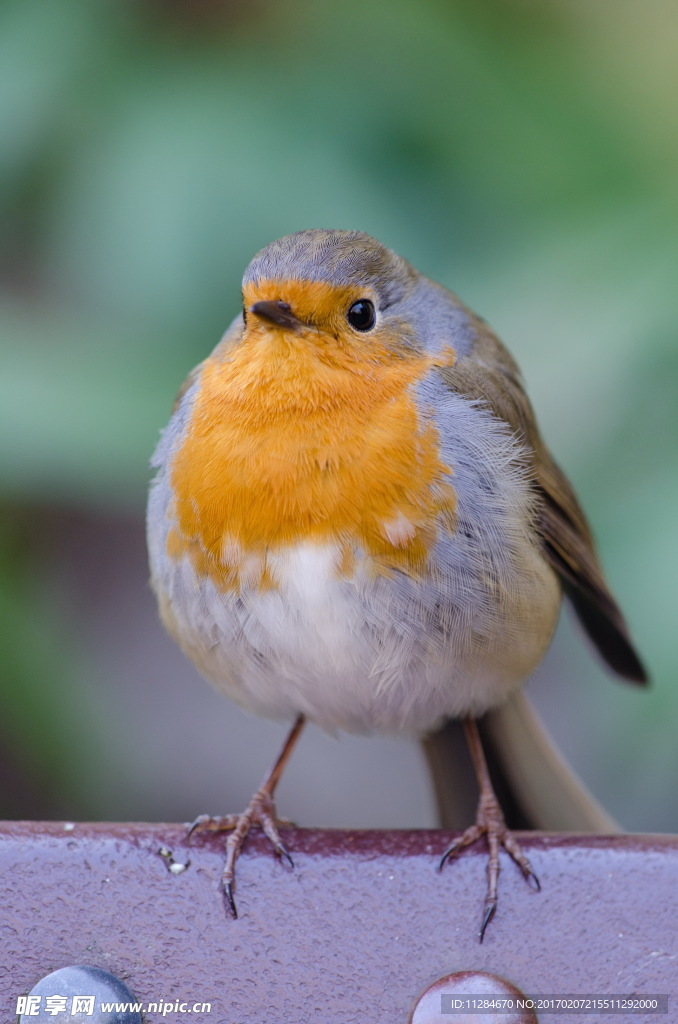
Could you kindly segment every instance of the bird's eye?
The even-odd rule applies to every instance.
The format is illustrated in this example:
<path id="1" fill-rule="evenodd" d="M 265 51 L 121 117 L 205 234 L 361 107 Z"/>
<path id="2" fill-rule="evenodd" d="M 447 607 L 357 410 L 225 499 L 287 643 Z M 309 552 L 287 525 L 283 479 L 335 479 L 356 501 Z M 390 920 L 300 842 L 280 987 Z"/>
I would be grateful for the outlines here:
<path id="1" fill-rule="evenodd" d="M 363 332 L 371 330 L 374 326 L 376 321 L 376 317 L 374 305 L 370 300 L 362 299 L 352 304 L 347 313 L 347 319 L 350 325 L 355 329 Z"/>

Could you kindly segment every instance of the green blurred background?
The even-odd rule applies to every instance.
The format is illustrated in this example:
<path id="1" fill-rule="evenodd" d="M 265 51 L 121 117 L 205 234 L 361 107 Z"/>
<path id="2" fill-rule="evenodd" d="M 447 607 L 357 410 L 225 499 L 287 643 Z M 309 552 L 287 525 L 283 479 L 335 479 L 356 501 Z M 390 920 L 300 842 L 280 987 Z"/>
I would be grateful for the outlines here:
<path id="1" fill-rule="evenodd" d="M 566 612 L 552 649 L 528 690 L 568 757 L 610 811 L 633 830 L 678 831 L 678 798 L 675 787 L 678 653 L 675 637 L 678 516 L 676 385 L 678 378 L 678 134 L 676 125 L 678 6 L 670 0 L 430 0 L 200 2 L 3 0 L 0 4 L 0 571 L 0 812 L 8 817 L 191 819 L 198 811 L 222 812 L 243 807 L 277 745 L 282 727 L 249 718 L 210 691 L 161 631 L 148 585 L 142 525 L 149 456 L 187 369 L 204 357 L 239 307 L 239 277 L 253 253 L 276 236 L 311 226 L 358 228 L 371 233 L 455 291 L 494 325 L 521 363 L 545 436 L 579 491 L 599 540 L 605 566 L 654 680 L 650 692 L 638 692 L 608 677 Z M 281 787 L 280 811 L 306 825 L 433 825 L 433 804 L 419 748 L 406 741 L 328 737 L 309 729 Z"/>

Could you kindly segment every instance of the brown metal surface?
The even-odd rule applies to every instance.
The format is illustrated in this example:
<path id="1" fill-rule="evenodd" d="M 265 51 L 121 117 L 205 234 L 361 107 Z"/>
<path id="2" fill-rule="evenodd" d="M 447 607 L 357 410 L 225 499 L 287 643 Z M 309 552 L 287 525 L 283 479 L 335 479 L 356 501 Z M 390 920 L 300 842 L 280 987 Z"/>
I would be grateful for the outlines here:
<path id="1" fill-rule="evenodd" d="M 237 866 L 238 921 L 227 915 L 218 888 L 223 862 L 223 836 L 201 835 L 187 852 L 182 826 L 146 825 L 4 823 L 0 828 L 0 1020 L 12 1021 L 16 999 L 50 971 L 71 964 L 88 964 L 114 973 L 143 1001 L 211 1002 L 210 1014 L 145 1014 L 146 1023 L 186 1020 L 208 1024 L 405 1024 L 417 997 L 435 980 L 454 971 L 485 971 L 505 977 L 525 993 L 570 994 L 670 993 L 669 1014 L 602 1018 L 618 1024 L 627 1019 L 649 1024 L 665 1024 L 678 1018 L 678 838 L 662 836 L 577 837 L 523 834 L 521 840 L 544 888 L 533 893 L 503 854 L 499 906 L 482 946 L 476 941 L 485 890 L 485 852 L 473 848 L 438 875 L 436 863 L 453 832 L 346 832 L 284 829 L 284 837 L 297 865 L 293 871 L 276 862 L 265 839 L 252 835 Z M 176 875 L 167 870 L 172 860 L 157 853 L 165 845 L 180 863 L 190 854 L 190 868 Z M 546 1018 L 583 1021 L 588 1017 Z"/>

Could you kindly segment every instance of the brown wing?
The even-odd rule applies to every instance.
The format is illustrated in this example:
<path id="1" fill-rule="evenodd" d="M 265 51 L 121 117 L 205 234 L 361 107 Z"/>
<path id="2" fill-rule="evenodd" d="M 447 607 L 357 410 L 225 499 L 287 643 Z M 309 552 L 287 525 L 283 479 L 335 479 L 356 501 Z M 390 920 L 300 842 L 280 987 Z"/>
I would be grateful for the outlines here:
<path id="1" fill-rule="evenodd" d="M 570 483 L 554 461 L 541 438 L 530 403 L 525 393 L 518 368 L 511 356 L 485 323 L 468 311 L 477 335 L 470 355 L 459 359 L 451 369 L 442 371 L 446 382 L 460 394 L 481 400 L 528 444 L 533 454 L 534 487 L 541 499 L 536 525 L 546 557 L 556 572 L 584 628 L 606 662 L 620 676 L 638 683 L 647 682 L 646 672 L 635 650 L 622 614 L 605 581 L 588 524 Z"/>

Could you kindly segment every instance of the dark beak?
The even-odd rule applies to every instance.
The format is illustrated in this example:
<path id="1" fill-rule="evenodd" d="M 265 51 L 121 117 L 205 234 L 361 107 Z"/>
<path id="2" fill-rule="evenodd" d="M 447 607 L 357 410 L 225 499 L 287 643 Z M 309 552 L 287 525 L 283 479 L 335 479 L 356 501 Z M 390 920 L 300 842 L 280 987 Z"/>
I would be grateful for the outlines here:
<path id="1" fill-rule="evenodd" d="M 250 306 L 248 311 L 265 320 L 278 326 L 293 330 L 303 327 L 305 325 L 292 313 L 290 305 L 282 301 L 259 301 Z"/>

